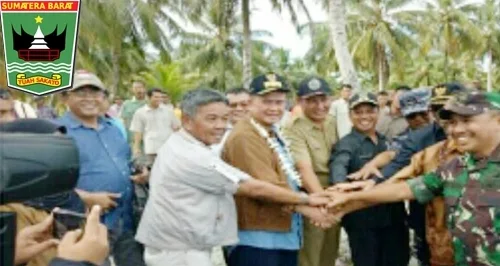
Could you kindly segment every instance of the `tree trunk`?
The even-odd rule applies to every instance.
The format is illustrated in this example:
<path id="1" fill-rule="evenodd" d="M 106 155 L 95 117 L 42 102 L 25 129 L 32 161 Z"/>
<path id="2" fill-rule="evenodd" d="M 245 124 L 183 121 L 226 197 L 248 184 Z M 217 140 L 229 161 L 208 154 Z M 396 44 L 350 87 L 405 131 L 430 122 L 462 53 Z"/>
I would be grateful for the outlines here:
<path id="1" fill-rule="evenodd" d="M 111 97 L 114 97 L 117 93 L 119 88 L 120 80 L 121 82 L 120 73 L 120 51 L 119 47 L 117 50 L 116 48 L 112 50 L 112 56 L 111 60 L 112 66 L 112 73 L 113 75 L 112 80 L 112 84 L 109 92 Z"/>
<path id="2" fill-rule="evenodd" d="M 245 88 L 248 88 L 252 79 L 252 42 L 251 38 L 250 19 L 250 0 L 242 0 L 242 5 L 243 27 L 243 83 Z"/>
<path id="3" fill-rule="evenodd" d="M 492 59 L 493 61 L 492 52 L 490 48 L 487 54 L 487 91 L 490 92 L 492 91 L 492 72 L 493 64 Z"/>
<path id="4" fill-rule="evenodd" d="M 331 33 L 331 38 L 332 38 L 335 51 L 335 56 L 338 63 L 343 83 L 347 83 L 352 85 L 355 91 L 361 90 L 351 54 L 348 47 L 347 29 L 346 28 L 347 24 L 344 4 L 342 0 L 329 0 L 328 12 L 329 14 L 329 22 Z"/>
<path id="5" fill-rule="evenodd" d="M 383 48 L 379 43 L 377 46 L 377 51 L 378 69 L 378 91 L 383 91 L 384 89 L 384 75 Z"/>

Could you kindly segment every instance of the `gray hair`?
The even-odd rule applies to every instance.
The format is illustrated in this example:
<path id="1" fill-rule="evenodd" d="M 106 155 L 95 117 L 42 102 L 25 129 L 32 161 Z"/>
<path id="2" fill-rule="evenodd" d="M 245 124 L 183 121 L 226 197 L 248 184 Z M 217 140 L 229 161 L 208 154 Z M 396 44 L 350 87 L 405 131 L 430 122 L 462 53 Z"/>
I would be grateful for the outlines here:
<path id="1" fill-rule="evenodd" d="M 197 112 L 199 107 L 212 103 L 222 102 L 223 103 L 228 104 L 227 98 L 221 92 L 211 89 L 196 89 L 186 93 L 183 97 L 181 103 L 181 109 L 182 113 L 187 115 L 191 118 L 195 116 Z"/>

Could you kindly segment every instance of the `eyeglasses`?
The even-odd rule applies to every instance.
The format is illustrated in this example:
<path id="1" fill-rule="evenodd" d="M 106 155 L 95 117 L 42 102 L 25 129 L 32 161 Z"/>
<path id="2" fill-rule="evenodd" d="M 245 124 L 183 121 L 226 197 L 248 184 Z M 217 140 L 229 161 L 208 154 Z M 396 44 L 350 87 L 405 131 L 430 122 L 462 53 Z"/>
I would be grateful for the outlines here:
<path id="1" fill-rule="evenodd" d="M 104 96 L 105 94 L 104 92 L 100 90 L 88 89 L 77 89 L 79 90 L 72 91 L 71 94 L 80 98 L 99 98 Z"/>

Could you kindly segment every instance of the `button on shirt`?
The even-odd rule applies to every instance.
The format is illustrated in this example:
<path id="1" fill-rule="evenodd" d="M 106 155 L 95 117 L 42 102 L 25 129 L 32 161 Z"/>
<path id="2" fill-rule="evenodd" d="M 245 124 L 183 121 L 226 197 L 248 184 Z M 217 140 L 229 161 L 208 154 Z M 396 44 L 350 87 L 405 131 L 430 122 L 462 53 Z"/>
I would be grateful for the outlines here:
<path id="1" fill-rule="evenodd" d="M 330 165 L 331 180 L 333 184 L 347 182 L 347 175 L 356 172 L 377 155 L 387 149 L 386 137 L 377 133 L 377 142 L 375 143 L 371 138 L 355 129 L 353 131 L 338 142 L 332 152 L 329 167 Z M 392 204 L 385 204 L 372 207 L 362 210 L 356 211 L 345 216 L 342 221 L 342 225 L 348 228 L 378 228 L 388 226 L 404 219 L 403 213 L 402 204 L 398 203 Z M 396 210 L 399 208 L 401 209 L 401 213 Z M 394 212 L 391 211 L 394 207 Z"/>
<path id="2" fill-rule="evenodd" d="M 165 105 L 161 105 L 156 108 L 152 108 L 148 105 L 145 105 L 137 110 L 133 117 L 130 127 L 130 130 L 134 132 L 139 132 L 143 133 L 144 150 L 145 154 L 157 154 L 158 149 L 162 146 L 174 131 L 174 128 L 178 128 L 180 126 L 180 122 L 175 115 L 173 109 Z"/>
<path id="3" fill-rule="evenodd" d="M 129 146 L 118 128 L 111 123 L 109 119 L 99 118 L 97 129 L 87 127 L 80 122 L 71 112 L 68 112 L 57 121 L 67 128 L 67 135 L 71 136 L 75 141 L 79 151 L 80 167 L 80 174 L 76 188 L 90 192 L 100 192 L 121 193 L 121 198 L 117 199 L 118 206 L 103 216 L 104 222 L 109 229 L 120 229 L 121 225 L 128 229 L 132 229 L 132 199 L 133 187 L 130 178 L 130 170 L 129 163 L 131 154 Z"/>
<path id="4" fill-rule="evenodd" d="M 249 175 L 227 164 L 206 145 L 200 142 L 186 131 L 182 129 L 174 133 L 160 149 L 151 173 L 150 184 L 150 195 L 147 203 L 137 232 L 136 239 L 148 247 L 164 250 L 209 250 L 216 246 L 233 244 L 238 243 L 236 209 L 233 197 L 242 181 L 250 179 Z"/>

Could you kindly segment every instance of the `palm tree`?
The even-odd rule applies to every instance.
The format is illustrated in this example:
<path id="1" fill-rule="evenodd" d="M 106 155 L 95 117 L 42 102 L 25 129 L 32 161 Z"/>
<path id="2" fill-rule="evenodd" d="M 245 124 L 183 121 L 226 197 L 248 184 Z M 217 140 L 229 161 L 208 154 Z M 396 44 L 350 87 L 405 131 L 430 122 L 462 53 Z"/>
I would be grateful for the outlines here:
<path id="1" fill-rule="evenodd" d="M 438 50 L 443 54 L 444 60 L 443 70 L 444 74 L 444 80 L 450 79 L 450 61 L 464 51 L 475 48 L 481 38 L 480 32 L 478 28 L 471 19 L 477 11 L 478 4 L 474 2 L 462 0 L 425 0 L 425 9 L 408 11 L 405 17 L 400 19 L 414 22 L 412 27 L 410 23 L 406 23 L 408 27 L 412 28 L 411 30 L 417 34 L 422 47 L 422 51 L 429 53 L 435 52 L 434 47 L 439 47 Z M 425 54 L 420 56 L 427 56 Z"/>
<path id="2" fill-rule="evenodd" d="M 137 77 L 143 80 L 150 86 L 160 88 L 167 92 L 173 103 L 177 103 L 185 92 L 196 87 L 198 83 L 199 77 L 197 74 L 189 73 L 183 73 L 181 63 L 173 63 L 165 64 L 157 62 L 146 71 L 141 72 Z"/>
<path id="3" fill-rule="evenodd" d="M 360 36 L 355 42 L 352 49 L 353 56 L 357 59 L 356 61 L 366 68 L 378 73 L 378 91 L 383 90 L 390 76 L 390 71 L 389 62 L 398 65 L 403 65 L 405 60 L 409 55 L 405 52 L 414 43 L 403 28 L 399 26 L 396 19 L 399 14 L 406 11 L 401 8 L 408 4 L 410 0 L 371 0 L 369 1 L 351 1 L 348 10 L 348 28 L 353 31 L 358 32 Z"/>
<path id="4" fill-rule="evenodd" d="M 101 77 L 108 77 L 112 95 L 116 92 L 121 85 L 124 72 L 123 66 L 130 66 L 134 64 L 130 57 L 145 58 L 145 46 L 151 43 L 163 56 L 171 46 L 167 35 L 161 24 L 168 24 L 168 30 L 174 34 L 183 31 L 168 14 L 161 8 L 170 1 L 163 0 L 145 2 L 140 0 L 107 0 L 105 1 L 84 1 L 82 5 L 82 17 L 80 21 L 80 27 L 78 49 L 78 55 L 80 59 L 79 65 L 89 67 L 95 63 L 94 68 L 101 71 Z M 145 59 L 137 61 L 139 66 L 146 65 Z M 136 70 L 134 65 L 131 70 Z"/>
<path id="5" fill-rule="evenodd" d="M 341 76 L 344 83 L 350 83 L 356 90 L 360 90 L 360 87 L 356 71 L 354 65 L 352 57 L 349 51 L 347 33 L 347 21 L 344 4 L 342 0 L 329 0 L 328 4 L 329 24 L 335 52 L 335 56 L 340 69 Z"/>
<path id="6" fill-rule="evenodd" d="M 481 26 L 480 29 L 482 37 L 480 42 L 479 49 L 477 49 L 478 56 L 482 57 L 486 55 L 487 73 L 487 91 L 492 91 L 493 77 L 493 69 L 494 61 L 500 60 L 500 23 L 497 21 L 500 16 L 500 0 L 486 0 L 484 4 L 480 9 L 478 13 L 478 22 Z"/>

